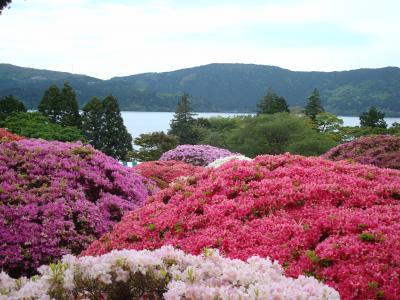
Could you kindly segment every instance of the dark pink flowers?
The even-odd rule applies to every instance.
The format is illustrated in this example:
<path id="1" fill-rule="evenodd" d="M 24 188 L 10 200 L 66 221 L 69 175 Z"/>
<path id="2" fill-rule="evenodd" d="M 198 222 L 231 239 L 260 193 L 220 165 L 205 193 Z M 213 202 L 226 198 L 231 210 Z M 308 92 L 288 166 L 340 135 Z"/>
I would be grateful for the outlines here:
<path id="1" fill-rule="evenodd" d="M 115 226 L 113 231 L 92 244 L 83 254 L 94 255 L 106 253 L 113 249 L 155 249 L 167 243 L 190 253 L 199 254 L 206 247 L 219 249 L 226 257 L 245 259 L 253 255 L 277 259 L 286 268 L 286 274 L 295 277 L 301 274 L 315 277 L 339 291 L 343 299 L 372 299 L 376 298 L 395 299 L 400 293 L 399 275 L 400 271 L 400 171 L 384 169 L 342 162 L 335 163 L 318 158 L 307 158 L 287 154 L 278 156 L 259 156 L 253 161 L 231 161 L 218 168 L 209 168 L 183 183 L 176 183 L 152 196 L 144 207 L 125 215 L 122 221 Z"/>
<path id="2" fill-rule="evenodd" d="M 7 271 L 14 276 L 33 273 L 35 268 L 42 264 L 51 262 L 67 253 L 78 253 L 99 236 L 109 230 L 115 222 L 119 221 L 125 211 L 134 209 L 143 205 L 149 193 L 151 186 L 146 184 L 147 180 L 130 169 L 119 165 L 117 161 L 88 146 L 77 143 L 48 142 L 41 140 L 22 140 L 20 141 L 0 144 L 0 268 Z"/>

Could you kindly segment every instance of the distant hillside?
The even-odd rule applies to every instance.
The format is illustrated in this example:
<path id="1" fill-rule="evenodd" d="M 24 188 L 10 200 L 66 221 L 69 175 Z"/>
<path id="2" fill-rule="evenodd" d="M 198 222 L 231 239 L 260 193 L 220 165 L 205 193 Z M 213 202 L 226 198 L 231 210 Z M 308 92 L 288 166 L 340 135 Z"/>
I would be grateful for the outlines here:
<path id="1" fill-rule="evenodd" d="M 316 87 L 321 91 L 323 103 L 327 111 L 341 115 L 358 115 L 372 105 L 377 107 L 385 112 L 387 116 L 400 116 L 400 69 L 396 67 L 391 67 L 376 69 L 364 69 L 336 72 L 295 72 L 277 67 L 269 66 L 242 64 L 215 64 L 161 73 L 148 73 L 102 80 L 86 76 L 59 72 L 22 68 L 10 65 L 0 64 L 0 96 L 12 93 L 20 98 L 31 107 L 36 107 L 44 89 L 53 83 L 61 84 L 66 80 L 76 89 L 80 102 L 84 103 L 94 95 L 102 96 L 112 92 L 118 99 L 123 110 L 173 111 L 177 100 L 182 92 L 188 92 L 194 97 L 193 101 L 195 110 L 200 111 L 220 111 L 243 112 L 254 111 L 257 101 L 264 96 L 268 88 L 273 88 L 279 94 L 285 97 L 291 106 L 303 106 L 312 89 Z"/>

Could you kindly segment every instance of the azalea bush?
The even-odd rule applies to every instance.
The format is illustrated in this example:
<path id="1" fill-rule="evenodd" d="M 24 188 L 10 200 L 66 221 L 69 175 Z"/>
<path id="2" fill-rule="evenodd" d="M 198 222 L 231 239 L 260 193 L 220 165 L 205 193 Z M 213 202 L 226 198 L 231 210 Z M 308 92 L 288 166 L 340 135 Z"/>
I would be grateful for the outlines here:
<path id="1" fill-rule="evenodd" d="M 343 160 L 349 160 L 364 164 L 371 164 L 379 167 L 386 168 L 400 169 L 400 136 L 384 135 L 373 135 L 359 138 L 347 143 L 345 143 L 333 148 L 323 155 L 323 157 L 334 161 Z"/>
<path id="2" fill-rule="evenodd" d="M 89 146 L 78 143 L 49 142 L 42 140 L 26 140 L 0 144 L 0 269 L 8 271 L 12 276 L 31 275 L 37 267 L 44 263 L 48 263 L 68 253 L 78 254 L 90 243 L 110 229 L 114 223 L 120 220 L 124 212 L 142 206 L 154 185 L 149 180 L 122 166 L 115 160 Z"/>
<path id="3" fill-rule="evenodd" d="M 216 251 L 205 249 L 203 255 L 199 256 L 188 255 L 181 251 L 168 246 L 154 251 L 134 251 L 130 250 L 115 251 L 99 257 L 85 257 L 77 258 L 71 255 L 65 256 L 61 262 L 40 268 L 41 275 L 31 280 L 23 278 L 18 281 L 10 278 L 4 273 L 0 273 L 0 299 L 82 299 L 207 299 L 270 299 L 339 300 L 339 294 L 333 289 L 319 282 L 313 278 L 301 276 L 297 279 L 288 278 L 283 275 L 283 269 L 278 263 L 258 257 L 251 257 L 246 262 L 224 258 Z"/>
<path id="4" fill-rule="evenodd" d="M 206 247 L 219 249 L 227 257 L 245 260 L 254 255 L 278 260 L 285 270 L 285 274 L 296 278 L 301 275 L 314 277 L 339 291 L 343 299 L 372 299 L 376 298 L 397 299 L 400 292 L 399 276 L 400 264 L 400 171 L 344 162 L 333 162 L 318 158 L 308 158 L 287 154 L 276 156 L 258 156 L 252 161 L 230 161 L 217 168 L 209 168 L 187 181 L 174 184 L 149 198 L 147 204 L 139 210 L 126 214 L 111 232 L 92 244 L 83 254 L 88 255 L 100 255 L 115 249 L 156 249 L 163 245 L 173 245 L 189 253 L 198 254 Z"/>
<path id="5" fill-rule="evenodd" d="M 20 136 L 19 136 L 12 133 L 3 128 L 0 128 L 0 143 L 12 141 L 17 141 L 23 139 L 25 138 Z"/>
<path id="6" fill-rule="evenodd" d="M 232 160 L 240 160 L 238 161 L 245 160 L 249 161 L 252 159 L 242 155 L 230 155 L 232 156 L 228 156 L 220 158 L 217 159 L 208 165 L 207 167 L 218 167 L 222 165 L 227 162 L 231 161 Z"/>
<path id="7" fill-rule="evenodd" d="M 163 154 L 160 158 L 161 161 L 165 161 L 174 160 L 183 161 L 190 164 L 197 166 L 205 166 L 209 164 L 215 160 L 219 158 L 229 156 L 234 154 L 228 150 L 207 145 L 181 145 L 173 149 L 168 151 Z"/>
<path id="8" fill-rule="evenodd" d="M 139 174 L 156 182 L 159 188 L 164 188 L 168 186 L 174 179 L 181 177 L 191 176 L 198 172 L 202 171 L 204 169 L 199 166 L 195 166 L 186 163 L 182 161 L 175 161 L 154 161 L 144 162 L 134 167 L 134 168 Z"/>

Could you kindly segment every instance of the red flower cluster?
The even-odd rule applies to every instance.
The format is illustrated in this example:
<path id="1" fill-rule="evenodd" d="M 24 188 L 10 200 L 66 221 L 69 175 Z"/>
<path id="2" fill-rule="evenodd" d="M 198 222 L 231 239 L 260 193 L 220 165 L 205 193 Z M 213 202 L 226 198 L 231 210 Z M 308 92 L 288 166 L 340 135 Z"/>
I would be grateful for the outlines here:
<path id="1" fill-rule="evenodd" d="M 400 136 L 384 135 L 376 135 L 374 136 L 370 136 L 362 137 L 350 142 L 336 146 L 323 155 L 324 158 L 335 161 L 342 160 L 349 160 L 364 164 L 371 164 L 383 168 L 387 168 L 400 169 Z"/>
<path id="2" fill-rule="evenodd" d="M 196 166 L 186 163 L 182 161 L 173 161 L 154 161 L 144 162 L 134 167 L 134 169 L 143 176 L 150 179 L 154 180 L 160 188 L 165 188 L 175 179 L 182 177 L 190 176 L 203 170 L 203 167 Z"/>
<path id="3" fill-rule="evenodd" d="M 278 156 L 260 156 L 252 161 L 231 161 L 218 168 L 209 168 L 184 183 L 173 184 L 150 198 L 145 206 L 124 216 L 123 220 L 115 226 L 113 231 L 92 244 L 83 255 L 99 255 L 115 249 L 155 249 L 168 243 L 189 253 L 198 254 L 206 247 L 218 248 L 226 257 L 245 259 L 253 255 L 277 259 L 286 268 L 286 274 L 295 277 L 302 274 L 316 277 L 339 291 L 343 299 L 371 299 L 376 298 L 397 299 L 400 294 L 400 171 L 381 169 L 371 166 L 327 161 L 320 158 L 307 158 L 287 154 Z"/>
<path id="4" fill-rule="evenodd" d="M 16 135 L 3 128 L 0 128 L 0 143 L 4 142 L 15 141 L 21 140 L 25 138 L 18 135 Z"/>

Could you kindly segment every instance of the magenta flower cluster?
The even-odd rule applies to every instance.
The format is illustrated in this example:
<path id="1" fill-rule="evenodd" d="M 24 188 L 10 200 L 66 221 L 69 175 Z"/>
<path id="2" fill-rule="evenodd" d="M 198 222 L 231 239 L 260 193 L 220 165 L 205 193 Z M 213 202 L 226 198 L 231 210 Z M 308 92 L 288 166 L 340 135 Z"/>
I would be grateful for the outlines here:
<path id="1" fill-rule="evenodd" d="M 400 136 L 384 135 L 376 135 L 372 136 L 368 136 L 359 138 L 350 142 L 339 145 L 333 148 L 326 153 L 322 155 L 324 158 L 335 161 L 342 160 L 347 160 L 365 164 L 369 164 L 384 168 L 400 169 Z"/>
<path id="2" fill-rule="evenodd" d="M 223 157 L 230 156 L 234 154 L 228 150 L 207 145 L 181 145 L 173 149 L 168 151 L 163 154 L 160 159 L 162 161 L 174 160 L 181 161 L 197 166 L 205 166 L 211 163 L 217 159 Z"/>
<path id="3" fill-rule="evenodd" d="M 78 254 L 91 242 L 110 229 L 114 223 L 120 220 L 124 212 L 142 206 L 154 186 L 149 180 L 122 166 L 116 161 L 91 147 L 77 143 L 50 142 L 42 140 L 25 139 L 20 141 L 0 144 L 0 269 L 9 272 L 12 276 L 31 275 L 39 265 L 53 261 L 68 253 Z"/>
<path id="4" fill-rule="evenodd" d="M 285 269 L 285 274 L 296 278 L 300 275 L 312 276 L 339 291 L 341 299 L 399 299 L 400 291 L 400 171 L 344 162 L 333 162 L 318 158 L 308 158 L 287 154 L 276 156 L 259 156 L 251 161 L 230 161 L 217 168 L 208 168 L 183 182 L 175 183 L 151 197 L 144 207 L 126 214 L 120 223 L 115 225 L 113 231 L 92 244 L 83 254 L 88 255 L 100 255 L 115 249 L 156 249 L 164 245 L 172 245 L 188 253 L 199 254 L 206 248 L 218 248 L 226 257 L 244 259 L 257 255 L 279 261 Z"/>

